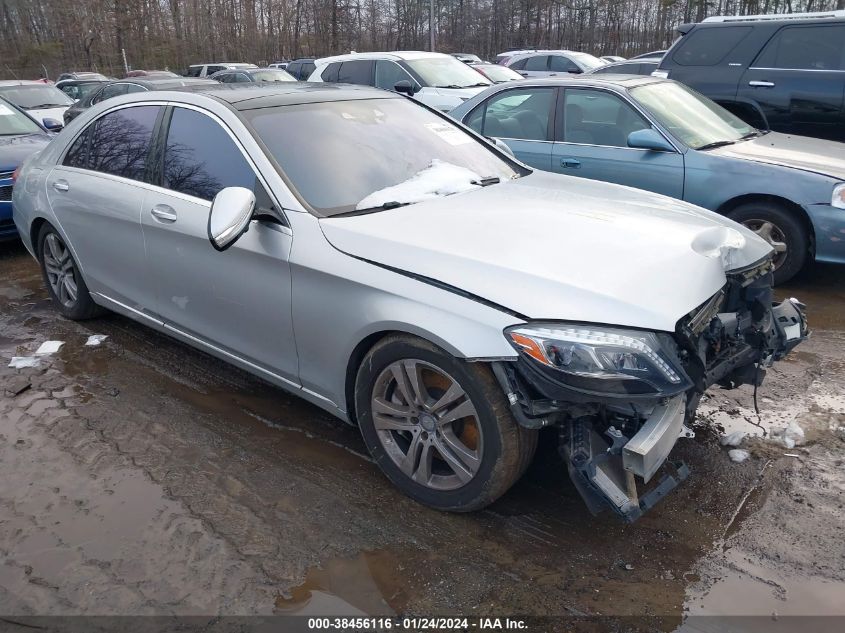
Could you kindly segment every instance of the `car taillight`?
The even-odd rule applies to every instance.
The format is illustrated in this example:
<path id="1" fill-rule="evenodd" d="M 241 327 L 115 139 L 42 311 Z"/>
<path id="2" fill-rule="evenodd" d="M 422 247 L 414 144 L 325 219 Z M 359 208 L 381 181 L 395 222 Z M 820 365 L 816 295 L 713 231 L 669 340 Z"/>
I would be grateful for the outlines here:
<path id="1" fill-rule="evenodd" d="M 11 177 L 13 185 L 16 182 L 19 176 L 21 168 L 19 165 L 13 172 Z"/>

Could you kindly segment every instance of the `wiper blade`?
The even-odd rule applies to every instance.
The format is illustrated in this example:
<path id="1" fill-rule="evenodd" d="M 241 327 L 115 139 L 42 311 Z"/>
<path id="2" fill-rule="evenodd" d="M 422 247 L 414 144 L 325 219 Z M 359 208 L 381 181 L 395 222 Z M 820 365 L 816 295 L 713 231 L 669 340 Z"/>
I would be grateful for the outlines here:
<path id="1" fill-rule="evenodd" d="M 350 211 L 332 215 L 331 217 L 345 217 L 365 214 L 388 210 L 410 205 L 412 203 L 408 202 L 389 201 L 380 205 L 359 209 L 354 209 Z"/>
<path id="2" fill-rule="evenodd" d="M 439 85 L 434 87 L 438 88 L 455 89 L 460 89 L 464 87 L 465 86 L 460 86 L 455 84 L 451 84 L 449 85 Z"/>
<path id="3" fill-rule="evenodd" d="M 29 106 L 26 107 L 27 110 L 33 109 L 37 109 L 57 107 L 64 107 L 64 104 L 45 103 L 47 104 L 41 104 L 37 105 Z"/>
<path id="4" fill-rule="evenodd" d="M 716 148 L 728 145 L 735 144 L 737 141 L 729 140 L 721 140 L 723 141 L 718 141 L 706 144 L 697 148 L 698 151 Z"/>
<path id="5" fill-rule="evenodd" d="M 491 185 L 500 183 L 500 178 L 495 176 L 490 176 L 488 177 L 484 177 L 471 183 L 472 184 L 480 185 L 481 187 L 485 187 Z"/>

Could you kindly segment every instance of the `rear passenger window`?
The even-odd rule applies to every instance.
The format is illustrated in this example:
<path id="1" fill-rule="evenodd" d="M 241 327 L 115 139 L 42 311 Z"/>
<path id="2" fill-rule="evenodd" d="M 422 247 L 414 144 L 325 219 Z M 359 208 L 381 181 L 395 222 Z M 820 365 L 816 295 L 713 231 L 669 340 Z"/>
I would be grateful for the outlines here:
<path id="1" fill-rule="evenodd" d="M 338 82 L 339 71 L 341 64 L 338 62 L 328 64 L 326 68 L 322 72 L 320 76 L 324 82 Z M 303 77 L 304 80 L 308 77 Z"/>
<path id="2" fill-rule="evenodd" d="M 373 66 L 374 64 L 372 60 L 355 60 L 343 62 L 340 66 L 337 82 L 363 85 L 373 85 Z"/>
<path id="3" fill-rule="evenodd" d="M 88 141 L 90 125 L 74 142 L 69 149 L 66 154 L 62 164 L 66 166 L 81 168 L 86 168 L 88 164 Z"/>
<path id="4" fill-rule="evenodd" d="M 697 29 L 683 38 L 679 46 L 672 55 L 672 60 L 679 65 L 690 66 L 712 66 L 718 64 L 725 59 L 728 55 L 754 28 L 750 26 L 727 26 L 729 27 L 705 28 Z"/>
<path id="5" fill-rule="evenodd" d="M 753 66 L 760 68 L 795 69 L 806 70 L 845 70 L 845 25 L 822 25 L 809 27 L 792 26 L 781 29 L 770 41 Z"/>
<path id="6" fill-rule="evenodd" d="M 548 68 L 548 61 L 549 57 L 544 55 L 527 58 L 524 70 L 529 71 L 546 71 Z"/>
<path id="7" fill-rule="evenodd" d="M 526 59 L 521 59 L 516 61 L 508 66 L 508 67 L 513 69 L 516 70 L 523 70 L 525 67 L 527 61 L 527 57 Z"/>
<path id="8" fill-rule="evenodd" d="M 474 130 L 483 132 L 484 136 L 516 139 L 545 141 L 549 139 L 549 123 L 555 96 L 555 88 L 529 88 L 508 90 L 493 97 L 488 101 L 481 131 L 475 119 L 469 122 Z"/>
<path id="9" fill-rule="evenodd" d="M 258 198 L 261 188 L 256 187 L 256 175 L 233 140 L 218 122 L 205 115 L 195 111 L 176 107 L 173 112 L 165 150 L 162 186 L 169 189 L 209 201 L 223 188 L 234 186 L 244 187 L 254 191 Z"/>
<path id="10" fill-rule="evenodd" d="M 144 179 L 151 139 L 156 120 L 160 110 L 160 106 L 139 106 L 125 108 L 109 113 L 99 118 L 85 131 L 91 135 L 88 153 L 87 167 L 92 170 L 141 181 Z"/>

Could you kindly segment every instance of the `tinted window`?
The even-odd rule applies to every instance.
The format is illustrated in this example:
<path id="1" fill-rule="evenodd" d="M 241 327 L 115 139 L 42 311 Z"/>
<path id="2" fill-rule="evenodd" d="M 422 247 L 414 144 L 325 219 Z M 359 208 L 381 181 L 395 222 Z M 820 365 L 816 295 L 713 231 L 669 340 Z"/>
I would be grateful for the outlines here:
<path id="1" fill-rule="evenodd" d="M 209 201 L 222 189 L 230 186 L 244 187 L 256 191 L 256 175 L 235 143 L 219 123 L 204 114 L 183 108 L 175 108 L 171 120 L 165 152 L 162 186 Z"/>
<path id="2" fill-rule="evenodd" d="M 96 171 L 138 180 L 144 179 L 146 165 L 152 134 L 156 119 L 160 110 L 160 106 L 139 106 L 125 108 L 109 113 L 98 119 L 92 124 L 91 139 L 89 147 L 88 168 Z"/>
<path id="3" fill-rule="evenodd" d="M 339 72 L 341 64 L 338 62 L 328 64 L 326 68 L 322 72 L 320 76 L 324 82 L 337 82 L 338 80 Z M 304 79 L 308 77 L 303 77 Z"/>
<path id="4" fill-rule="evenodd" d="M 99 103 L 104 100 L 128 93 L 129 84 L 112 84 L 105 87 L 96 98 L 95 102 Z"/>
<path id="5" fill-rule="evenodd" d="M 754 28 L 749 26 L 727 26 L 729 27 L 707 28 L 697 29 L 683 38 L 680 45 L 672 55 L 673 61 L 681 65 L 690 66 L 711 66 L 720 63 Z"/>
<path id="6" fill-rule="evenodd" d="M 286 69 L 294 78 L 299 79 L 299 73 L 301 66 L 301 62 L 291 62 Z"/>
<path id="7" fill-rule="evenodd" d="M 86 168 L 88 164 L 88 139 L 91 129 L 90 125 L 74 142 L 69 149 L 66 154 L 62 164 L 68 166 L 82 168 Z"/>
<path id="8" fill-rule="evenodd" d="M 211 66 L 207 66 L 206 74 L 207 76 L 219 71 L 223 70 L 227 70 L 225 66 L 215 65 L 209 65 Z"/>
<path id="9" fill-rule="evenodd" d="M 524 69 L 527 71 L 546 71 L 548 67 L 548 56 L 542 55 L 528 58 L 525 65 Z"/>
<path id="10" fill-rule="evenodd" d="M 823 26 L 805 27 L 792 26 L 783 28 L 775 35 L 755 62 L 754 66 L 764 68 L 800 69 L 809 70 L 845 70 L 845 25 L 821 25 Z"/>
<path id="11" fill-rule="evenodd" d="M 528 59 L 520 59 L 509 65 L 507 66 L 515 70 L 523 70 L 525 67 L 527 60 Z"/>
<path id="12" fill-rule="evenodd" d="M 487 103 L 482 130 L 484 136 L 530 140 L 549 140 L 549 123 L 555 97 L 555 88 L 530 88 L 505 91 L 491 98 Z"/>
<path id="13" fill-rule="evenodd" d="M 598 69 L 593 73 L 600 74 L 640 74 L 640 63 L 630 63 L 628 64 L 623 64 L 607 66 Z M 649 66 L 649 70 L 655 67 Z"/>
<path id="14" fill-rule="evenodd" d="M 619 97 L 607 91 L 584 89 L 566 89 L 565 94 L 563 118 L 564 122 L 563 141 L 573 143 L 620 147 L 627 147 L 627 137 L 631 132 L 651 128 L 650 124 L 629 104 Z"/>
<path id="15" fill-rule="evenodd" d="M 372 60 L 354 60 L 343 62 L 340 67 L 338 74 L 338 82 L 365 85 L 373 85 L 373 66 L 374 64 Z"/>
<path id="16" fill-rule="evenodd" d="M 395 62 L 383 60 L 377 60 L 375 70 L 375 86 L 384 89 L 393 90 L 396 83 L 403 80 L 413 82 L 409 74 Z"/>
<path id="17" fill-rule="evenodd" d="M 561 55 L 555 55 L 550 57 L 550 65 L 549 70 L 557 72 L 570 72 L 575 73 L 580 72 L 580 68 L 571 60 Z"/>
<path id="18" fill-rule="evenodd" d="M 199 77 L 201 73 L 202 66 L 192 66 L 187 69 L 186 76 L 193 77 Z"/>
<path id="19" fill-rule="evenodd" d="M 303 79 L 306 79 L 312 74 L 316 67 L 314 62 L 303 62 L 301 71 Z"/>

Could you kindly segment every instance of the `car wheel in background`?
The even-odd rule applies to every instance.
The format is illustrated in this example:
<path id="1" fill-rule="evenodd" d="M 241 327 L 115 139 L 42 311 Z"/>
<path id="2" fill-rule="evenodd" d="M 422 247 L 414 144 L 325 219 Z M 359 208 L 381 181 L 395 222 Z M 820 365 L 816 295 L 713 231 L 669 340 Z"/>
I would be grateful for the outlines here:
<path id="1" fill-rule="evenodd" d="M 487 364 L 463 362 L 424 340 L 412 336 L 391 335 L 377 343 L 363 359 L 356 379 L 355 400 L 358 422 L 365 442 L 375 461 L 390 480 L 407 495 L 422 503 L 441 510 L 470 511 L 485 507 L 506 492 L 525 471 L 536 449 L 538 433 L 518 426 L 512 417 L 505 397 Z"/>
<path id="2" fill-rule="evenodd" d="M 796 275 L 805 265 L 810 248 L 809 240 L 806 229 L 800 219 L 795 217 L 795 213 L 777 204 L 763 201 L 747 203 L 740 205 L 727 214 L 729 218 L 745 226 L 756 233 L 771 245 L 775 251 L 774 262 L 775 267 L 774 278 L 775 285 L 784 283 Z"/>
<path id="3" fill-rule="evenodd" d="M 78 320 L 90 319 L 97 316 L 104 311 L 94 303 L 71 252 L 58 232 L 50 224 L 44 224 L 40 232 L 37 244 L 37 251 L 44 281 L 51 298 L 61 314 L 69 319 Z"/>

